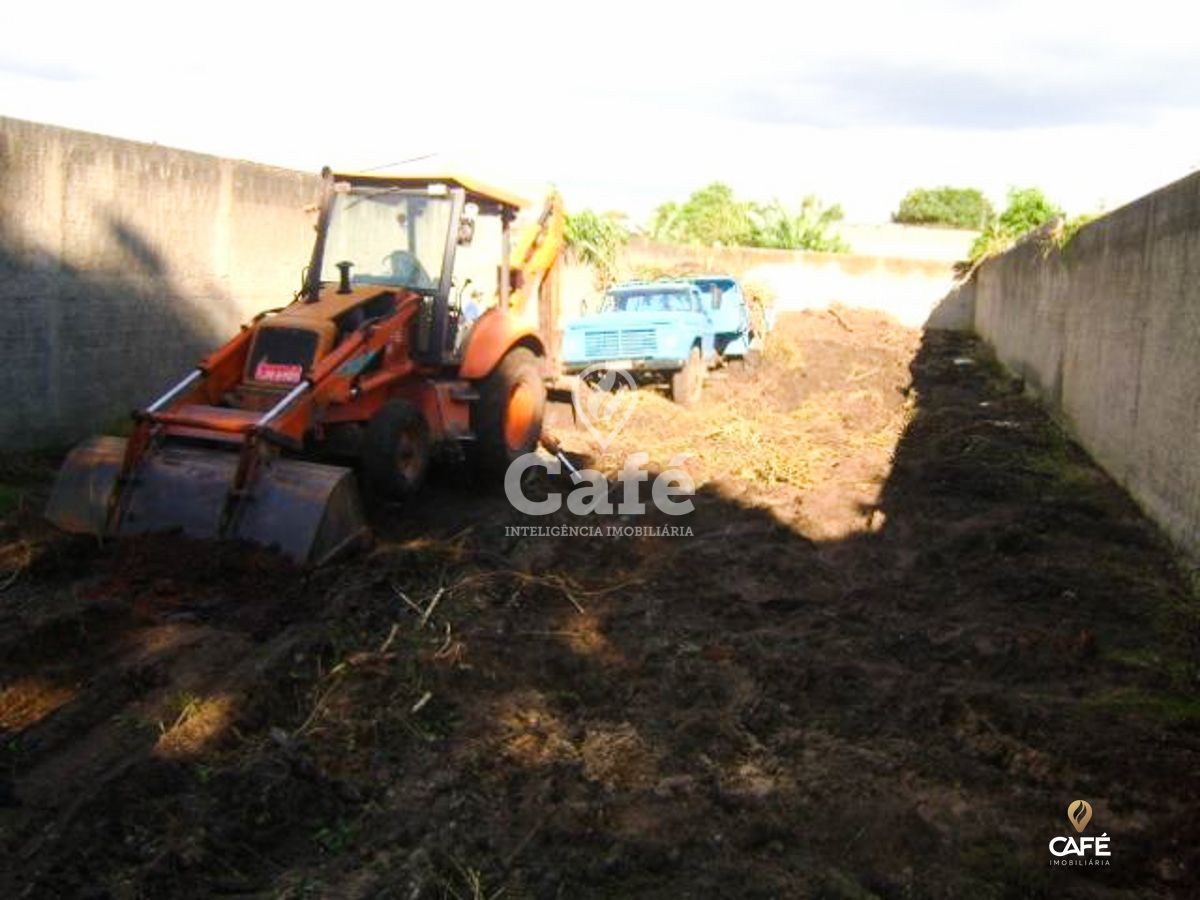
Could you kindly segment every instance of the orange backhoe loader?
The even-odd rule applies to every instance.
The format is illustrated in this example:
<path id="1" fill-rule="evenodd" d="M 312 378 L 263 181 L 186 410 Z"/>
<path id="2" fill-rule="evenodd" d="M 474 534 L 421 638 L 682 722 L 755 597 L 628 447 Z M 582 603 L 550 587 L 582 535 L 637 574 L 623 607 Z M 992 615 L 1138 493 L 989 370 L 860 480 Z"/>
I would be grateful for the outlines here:
<path id="1" fill-rule="evenodd" d="M 57 477 L 46 515 L 67 531 L 109 535 L 175 530 L 200 538 L 237 538 L 276 548 L 299 562 L 321 563 L 368 534 L 357 481 L 373 494 L 401 497 L 419 488 L 433 455 L 448 454 L 493 476 L 538 443 L 545 396 L 543 367 L 557 309 L 539 301 L 540 321 L 529 321 L 530 298 L 555 269 L 563 241 L 563 210 L 558 194 L 551 194 L 539 219 L 512 246 L 511 225 L 524 201 L 466 178 L 334 174 L 325 169 L 315 243 L 303 287 L 289 306 L 263 313 L 150 406 L 134 413 L 134 428 L 128 440 L 104 435 L 86 440 L 71 452 Z"/>

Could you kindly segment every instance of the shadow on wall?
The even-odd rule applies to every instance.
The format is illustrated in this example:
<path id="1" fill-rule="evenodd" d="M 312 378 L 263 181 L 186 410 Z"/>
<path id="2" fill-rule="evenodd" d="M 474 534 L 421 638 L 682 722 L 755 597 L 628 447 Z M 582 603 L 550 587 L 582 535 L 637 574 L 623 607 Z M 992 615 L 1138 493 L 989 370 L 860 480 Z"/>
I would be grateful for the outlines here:
<path id="1" fill-rule="evenodd" d="M 129 409 L 145 404 L 189 370 L 197 360 L 225 338 L 193 298 L 182 295 L 173 285 L 168 267 L 149 241 L 126 223 L 114 219 L 105 223 L 113 246 L 119 248 L 120 265 L 105 265 L 101 271 L 82 270 L 51 251 L 13 241 L 0 229 L 0 349 L 4 356 L 8 389 L 0 427 L 0 448 L 15 450 L 69 444 L 92 433 L 121 426 Z M 212 302 L 228 302 L 226 298 L 214 296 Z"/>
<path id="2" fill-rule="evenodd" d="M 0 875 L 0 885 L 60 896 L 92 884 L 197 898 L 221 890 L 335 893 L 353 865 L 355 896 L 457 896 L 467 874 L 519 896 L 1092 896 L 1092 871 L 1051 869 L 1045 841 L 1068 830 L 1062 812 L 1074 797 L 1089 797 L 1121 856 L 1105 885 L 1113 897 L 1197 887 L 1195 773 L 1200 747 L 1188 706 L 1167 704 L 1171 653 L 1160 616 L 1182 589 L 1156 533 L 967 336 L 930 330 L 910 368 L 913 406 L 877 500 L 862 510 L 864 525 L 840 538 L 815 538 L 807 494 L 792 516 L 713 483 L 699 493 L 692 539 L 509 539 L 502 526 L 526 523 L 501 499 L 445 485 L 376 524 L 382 543 L 372 557 L 308 575 L 232 548 L 156 539 L 100 549 L 72 544 L 96 587 L 86 607 L 63 567 L 37 570 L 19 589 L 65 595 L 64 607 L 26 640 L 10 627 L 1 637 L 0 686 L 44 680 L 62 693 L 55 714 L 14 727 L 9 756 L 15 796 L 5 848 L 21 864 Z M 833 373 L 849 396 L 860 388 L 853 357 Z M 762 399 L 784 415 L 792 401 L 777 390 Z M 175 643 L 161 639 L 165 616 Z"/>
<path id="3" fill-rule="evenodd" d="M 164 261 L 155 249 L 139 234 L 132 227 L 113 216 L 108 216 L 108 222 L 111 235 L 123 250 L 130 261 L 134 263 L 134 271 L 139 275 L 149 275 L 157 277 L 165 277 L 167 273 Z"/>

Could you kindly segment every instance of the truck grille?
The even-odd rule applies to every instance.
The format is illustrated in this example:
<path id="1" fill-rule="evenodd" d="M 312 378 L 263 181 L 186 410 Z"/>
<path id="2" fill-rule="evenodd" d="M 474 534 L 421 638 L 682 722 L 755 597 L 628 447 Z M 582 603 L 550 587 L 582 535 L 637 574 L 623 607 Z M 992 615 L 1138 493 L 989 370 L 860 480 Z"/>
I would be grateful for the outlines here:
<path id="1" fill-rule="evenodd" d="M 627 357 L 653 357 L 656 352 L 656 342 L 654 329 L 588 332 L 585 336 L 585 352 L 589 358 L 613 359 Z"/>

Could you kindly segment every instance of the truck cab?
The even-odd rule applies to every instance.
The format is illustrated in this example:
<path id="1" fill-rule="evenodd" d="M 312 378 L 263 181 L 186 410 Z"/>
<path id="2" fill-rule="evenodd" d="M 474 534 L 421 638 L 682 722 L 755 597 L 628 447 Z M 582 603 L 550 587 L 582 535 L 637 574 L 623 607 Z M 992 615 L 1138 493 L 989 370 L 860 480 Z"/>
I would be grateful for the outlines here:
<path id="1" fill-rule="evenodd" d="M 723 359 L 744 357 L 750 349 L 753 336 L 752 324 L 746 299 L 741 286 L 731 275 L 702 275 L 689 277 L 689 281 L 697 287 L 705 299 L 713 324 L 716 353 Z"/>
<path id="2" fill-rule="evenodd" d="M 587 370 L 599 368 L 626 371 L 639 383 L 667 383 L 674 401 L 687 405 L 698 402 L 706 370 L 717 362 L 716 339 L 712 310 L 697 285 L 687 280 L 645 282 L 624 282 L 609 288 L 598 311 L 570 321 L 564 329 L 562 348 L 563 367 L 566 374 L 587 374 Z"/>

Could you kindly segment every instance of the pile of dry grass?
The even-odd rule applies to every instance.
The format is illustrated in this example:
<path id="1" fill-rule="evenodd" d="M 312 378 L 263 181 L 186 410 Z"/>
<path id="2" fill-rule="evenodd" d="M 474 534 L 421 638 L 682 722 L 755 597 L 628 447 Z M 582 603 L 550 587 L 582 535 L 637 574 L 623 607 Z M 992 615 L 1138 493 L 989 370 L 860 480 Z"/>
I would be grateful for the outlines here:
<path id="1" fill-rule="evenodd" d="M 790 322 L 768 343 L 763 364 L 757 369 L 730 368 L 709 379 L 701 405 L 684 409 L 653 388 L 640 390 L 633 412 L 615 439 L 602 449 L 594 439 L 585 439 L 597 467 L 611 474 L 621 467 L 630 453 L 646 452 L 650 469 L 661 470 L 682 460 L 698 486 L 708 481 L 735 479 L 767 493 L 783 485 L 800 491 L 827 480 L 846 457 L 866 454 L 884 464 L 911 417 L 912 400 L 902 397 L 913 338 L 906 329 L 843 312 L 840 318 L 824 313 L 804 313 L 800 323 Z"/>

